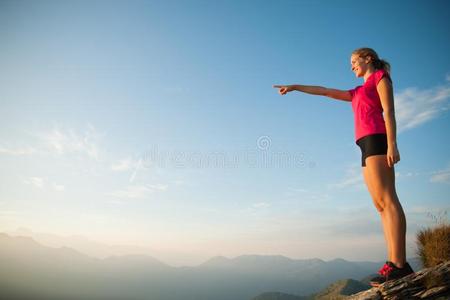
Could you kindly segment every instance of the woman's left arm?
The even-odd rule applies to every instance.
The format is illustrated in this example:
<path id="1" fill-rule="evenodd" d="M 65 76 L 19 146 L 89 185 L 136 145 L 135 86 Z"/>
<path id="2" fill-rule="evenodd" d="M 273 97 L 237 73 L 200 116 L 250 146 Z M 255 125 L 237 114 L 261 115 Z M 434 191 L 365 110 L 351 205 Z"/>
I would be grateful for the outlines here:
<path id="1" fill-rule="evenodd" d="M 397 146 L 396 131 L 396 125 L 394 104 L 393 89 L 391 81 L 385 77 L 378 82 L 377 89 L 381 102 L 383 108 L 386 127 L 388 148 L 387 157 L 387 162 L 390 168 L 391 167 L 400 160 L 400 156 L 399 151 Z"/>

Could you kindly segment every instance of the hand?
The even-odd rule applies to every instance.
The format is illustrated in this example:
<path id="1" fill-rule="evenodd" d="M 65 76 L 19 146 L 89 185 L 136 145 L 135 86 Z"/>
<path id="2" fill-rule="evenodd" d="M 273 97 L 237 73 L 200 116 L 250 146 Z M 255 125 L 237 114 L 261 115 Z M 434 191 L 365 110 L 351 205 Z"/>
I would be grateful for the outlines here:
<path id="1" fill-rule="evenodd" d="M 281 95 L 285 95 L 288 91 L 289 92 L 293 91 L 293 89 L 291 85 L 273 85 L 274 88 L 279 88 L 279 92 Z"/>
<path id="2" fill-rule="evenodd" d="M 388 145 L 387 154 L 387 162 L 389 167 L 393 167 L 396 162 L 400 161 L 400 156 L 399 151 L 396 145 Z"/>

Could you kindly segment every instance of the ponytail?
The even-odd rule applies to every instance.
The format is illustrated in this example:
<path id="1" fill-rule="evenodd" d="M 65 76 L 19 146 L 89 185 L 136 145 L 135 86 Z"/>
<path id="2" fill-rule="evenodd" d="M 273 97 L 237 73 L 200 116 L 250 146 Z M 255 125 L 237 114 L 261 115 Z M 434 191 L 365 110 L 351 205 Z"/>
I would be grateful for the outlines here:
<path id="1" fill-rule="evenodd" d="M 390 65 L 386 60 L 382 59 L 376 59 L 373 61 L 373 65 L 376 70 L 382 69 L 383 70 L 385 70 L 389 75 L 390 73 Z"/>

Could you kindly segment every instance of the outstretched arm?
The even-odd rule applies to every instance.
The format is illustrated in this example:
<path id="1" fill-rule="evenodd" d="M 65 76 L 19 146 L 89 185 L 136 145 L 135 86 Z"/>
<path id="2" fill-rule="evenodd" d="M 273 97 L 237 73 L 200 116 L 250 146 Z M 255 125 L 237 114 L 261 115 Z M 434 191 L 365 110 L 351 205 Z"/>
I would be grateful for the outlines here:
<path id="1" fill-rule="evenodd" d="M 289 92 L 293 91 L 297 91 L 315 95 L 319 95 L 340 100 L 347 101 L 351 101 L 351 96 L 349 92 L 344 90 L 332 89 L 320 86 L 296 85 L 273 85 L 274 88 L 279 88 L 279 92 L 282 96 Z"/>

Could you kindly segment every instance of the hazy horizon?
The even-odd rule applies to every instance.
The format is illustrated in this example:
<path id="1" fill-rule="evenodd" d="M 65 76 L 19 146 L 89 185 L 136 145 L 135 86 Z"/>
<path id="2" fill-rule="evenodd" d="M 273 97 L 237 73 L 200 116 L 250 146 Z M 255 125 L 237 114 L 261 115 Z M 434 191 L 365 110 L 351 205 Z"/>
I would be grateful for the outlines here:
<path id="1" fill-rule="evenodd" d="M 339 259 L 328 261 L 313 259 L 292 259 L 282 256 L 245 255 L 230 259 L 216 257 L 201 265 L 189 267 L 174 267 L 160 262 L 149 256 L 118 256 L 96 259 L 66 247 L 60 248 L 46 247 L 28 237 L 12 237 L 6 234 L 0 233 L 0 260 L 2 264 L 0 271 L 0 287 L 3 296 L 9 299 L 120 299 L 150 299 L 173 300 L 186 299 L 249 300 L 263 293 L 274 291 L 299 295 L 309 295 L 327 291 L 328 286 L 341 287 L 334 292 L 340 295 L 345 286 L 346 294 L 355 293 L 369 288 L 368 277 L 373 275 L 373 270 L 379 266 L 381 262 L 356 262 Z M 411 266 L 416 270 L 422 269 L 422 265 L 419 258 L 410 258 Z"/>
<path id="2" fill-rule="evenodd" d="M 258 253 L 242 253 L 234 256 L 216 255 L 202 258 L 198 257 L 196 261 L 195 260 L 187 261 L 185 252 L 175 252 L 159 251 L 155 248 L 149 246 L 141 245 L 125 244 L 109 243 L 91 239 L 81 235 L 69 235 L 67 236 L 41 232 L 35 232 L 30 229 L 21 227 L 15 230 L 7 231 L 0 231 L 0 232 L 8 235 L 12 237 L 27 237 L 31 238 L 39 244 L 48 247 L 57 249 L 65 247 L 69 248 L 88 256 L 101 259 L 109 258 L 117 256 L 138 255 L 145 255 L 156 259 L 172 267 L 193 267 L 198 266 L 206 262 L 215 257 L 224 257 L 228 259 L 233 259 L 242 256 L 252 255 L 271 256 L 283 256 L 294 260 L 298 259 L 303 260 L 316 259 L 320 259 L 324 261 L 331 261 L 335 259 L 345 259 L 340 257 L 332 257 L 325 259 L 318 257 L 291 257 L 274 253 L 270 254 Z M 359 261 L 376 262 L 370 260 L 354 260 Z M 411 257 L 418 257 L 413 253 Z"/>
<path id="3" fill-rule="evenodd" d="M 406 257 L 415 256 L 417 231 L 436 223 L 433 217 L 449 210 L 450 180 L 450 59 L 448 1 L 379 1 L 379 9 L 362 9 L 359 1 L 283 1 L 279 2 L 233 1 L 17 1 L 3 0 L 0 7 L 0 232 L 12 232 L 20 228 L 64 237 L 79 236 L 107 245 L 125 245 L 147 250 L 169 265 L 196 265 L 214 256 L 234 257 L 245 254 L 278 255 L 294 258 L 346 259 L 352 261 L 385 261 L 386 248 L 380 217 L 363 182 L 360 152 L 354 141 L 353 117 L 350 103 L 299 93 L 280 96 L 273 84 L 297 84 L 318 85 L 346 90 L 363 83 L 351 73 L 350 58 L 352 50 L 365 46 L 374 48 L 381 57 L 391 63 L 400 161 L 395 166 L 397 189 L 407 220 Z"/>

